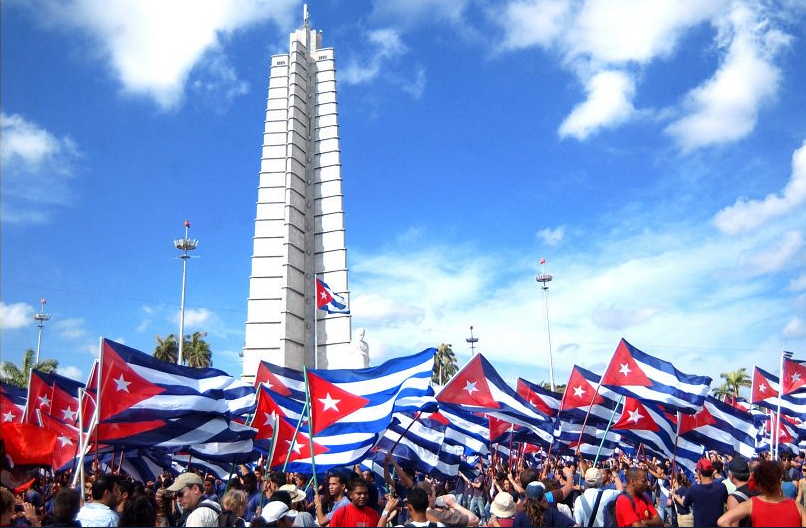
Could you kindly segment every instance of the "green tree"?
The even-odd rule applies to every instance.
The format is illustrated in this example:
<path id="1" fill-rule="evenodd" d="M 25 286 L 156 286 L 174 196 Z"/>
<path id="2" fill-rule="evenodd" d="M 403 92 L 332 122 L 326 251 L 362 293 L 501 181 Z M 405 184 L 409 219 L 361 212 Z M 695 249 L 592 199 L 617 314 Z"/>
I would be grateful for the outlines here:
<path id="1" fill-rule="evenodd" d="M 178 356 L 178 343 L 175 334 L 169 334 L 163 339 L 160 335 L 156 336 L 157 345 L 153 353 L 154 357 L 160 360 L 176 364 Z"/>
<path id="2" fill-rule="evenodd" d="M 740 389 L 743 387 L 752 387 L 752 381 L 748 373 L 746 368 L 740 368 L 735 370 L 720 374 L 720 377 L 725 380 L 724 384 L 731 392 L 729 394 L 735 398 L 739 398 Z"/>
<path id="3" fill-rule="evenodd" d="M 434 357 L 434 364 L 432 374 L 432 382 L 438 385 L 445 385 L 459 370 L 457 359 L 452 349 L 452 345 L 443 343 L 437 347 L 437 351 Z"/>
<path id="4" fill-rule="evenodd" d="M 558 384 L 560 385 L 555 385 L 555 389 L 554 392 L 561 394 L 563 394 L 565 390 L 566 386 L 566 384 Z M 547 390 L 551 390 L 551 383 L 549 382 L 541 382 L 540 385 L 543 388 Z"/>
<path id="5" fill-rule="evenodd" d="M 734 394 L 733 388 L 726 383 L 723 383 L 721 386 L 715 387 L 711 389 L 711 393 L 714 397 L 723 401 L 729 396 L 733 396 Z"/>
<path id="6" fill-rule="evenodd" d="M 31 349 L 27 349 L 24 354 L 21 368 L 16 365 L 12 362 L 7 361 L 2 363 L 2 380 L 7 383 L 23 388 L 27 387 L 29 376 L 31 370 L 39 370 L 45 372 L 51 372 L 56 370 L 58 366 L 58 361 L 53 359 L 48 359 L 35 364 L 35 351 Z"/>

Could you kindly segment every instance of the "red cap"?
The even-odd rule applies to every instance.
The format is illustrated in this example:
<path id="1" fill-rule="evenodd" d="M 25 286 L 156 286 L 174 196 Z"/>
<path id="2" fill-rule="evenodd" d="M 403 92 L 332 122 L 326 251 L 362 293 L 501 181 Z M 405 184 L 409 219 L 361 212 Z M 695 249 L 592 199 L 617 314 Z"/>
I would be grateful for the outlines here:
<path id="1" fill-rule="evenodd" d="M 701 458 L 696 465 L 696 469 L 699 471 L 713 471 L 714 469 L 711 461 L 707 458 Z"/>

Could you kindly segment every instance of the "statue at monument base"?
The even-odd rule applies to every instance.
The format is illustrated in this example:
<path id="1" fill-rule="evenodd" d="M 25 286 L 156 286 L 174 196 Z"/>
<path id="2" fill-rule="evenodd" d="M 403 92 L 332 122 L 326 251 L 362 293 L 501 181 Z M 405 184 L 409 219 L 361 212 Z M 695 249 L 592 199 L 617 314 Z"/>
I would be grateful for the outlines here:
<path id="1" fill-rule="evenodd" d="M 358 332 L 358 337 L 353 339 L 350 345 L 347 353 L 340 353 L 337 358 L 333 357 L 328 357 L 328 368 L 335 369 L 352 369 L 365 368 L 369 366 L 369 346 L 365 339 L 366 329 L 361 328 Z"/>

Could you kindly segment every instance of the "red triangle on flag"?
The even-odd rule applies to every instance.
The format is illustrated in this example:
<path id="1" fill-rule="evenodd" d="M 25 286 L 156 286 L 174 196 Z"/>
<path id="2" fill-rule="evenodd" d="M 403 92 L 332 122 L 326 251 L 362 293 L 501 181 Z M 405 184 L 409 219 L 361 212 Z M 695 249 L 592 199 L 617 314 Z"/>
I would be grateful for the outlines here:
<path id="1" fill-rule="evenodd" d="M 260 383 L 265 383 L 268 388 L 284 396 L 292 395 L 290 389 L 275 376 L 271 371 L 267 363 L 261 360 L 257 373 L 255 381 L 255 387 L 259 387 Z"/>
<path id="2" fill-rule="evenodd" d="M 325 288 L 321 281 L 317 279 L 316 282 L 317 308 L 317 310 L 328 304 L 333 300 L 333 298 L 329 291 Z"/>
<path id="3" fill-rule="evenodd" d="M 490 390 L 481 360 L 481 355 L 477 355 L 455 375 L 436 397 L 438 401 L 449 403 L 497 409 L 501 406 L 494 398 Z"/>
<path id="4" fill-rule="evenodd" d="M 101 398 L 100 406 L 101 410 L 100 420 L 103 421 L 114 416 L 140 402 L 156 395 L 163 393 L 166 389 L 149 381 L 138 374 L 122 359 L 108 343 L 104 341 L 102 353 Z"/>
<path id="5" fill-rule="evenodd" d="M 443 425 L 450 425 L 451 422 L 443 415 L 438 412 L 436 412 L 429 415 L 428 414 L 428 418 L 434 421 Z"/>
<path id="6" fill-rule="evenodd" d="M 289 451 L 292 451 L 288 461 L 293 461 L 310 457 L 310 438 L 306 435 L 300 432 L 294 438 L 295 427 L 284 418 L 278 418 L 278 430 L 277 437 L 275 441 L 275 450 L 273 458 L 271 462 L 272 467 L 283 466 Z M 319 444 L 314 441 L 314 454 L 319 455 L 328 452 L 327 448 Z"/>
<path id="7" fill-rule="evenodd" d="M 256 435 L 256 439 L 268 439 L 272 437 L 273 433 L 272 426 L 272 415 L 279 417 L 284 417 L 285 415 L 282 409 L 264 389 L 259 388 L 258 392 L 256 409 L 250 426 L 258 430 Z"/>
<path id="8" fill-rule="evenodd" d="M 573 369 L 565 390 L 561 404 L 561 410 L 565 410 L 600 404 L 604 402 L 604 398 L 596 392 L 596 388 L 582 375 L 576 367 Z"/>
<path id="9" fill-rule="evenodd" d="M 773 397 L 777 396 L 777 391 L 774 390 L 770 381 L 763 374 L 757 366 L 754 371 L 751 400 L 752 403 L 757 403 Z"/>
<path id="10" fill-rule="evenodd" d="M 518 377 L 516 388 L 517 393 L 521 396 L 534 407 L 548 416 L 553 416 L 556 412 L 555 410 L 548 406 L 540 396 L 530 389 L 524 380 Z"/>
<path id="11" fill-rule="evenodd" d="M 783 366 L 783 394 L 790 394 L 796 391 L 805 385 L 806 385 L 806 365 L 802 364 L 801 362 L 790 359 L 785 359 Z"/>
<path id="12" fill-rule="evenodd" d="M 641 430 L 658 431 L 660 428 L 644 405 L 634 398 L 628 397 L 624 401 L 624 408 L 619 421 L 612 425 L 612 429 L 617 430 Z"/>
<path id="13" fill-rule="evenodd" d="M 493 442 L 501 436 L 513 429 L 513 423 L 503 420 L 497 418 L 486 414 L 489 422 L 489 441 Z"/>
<path id="14" fill-rule="evenodd" d="M 54 387 L 43 379 L 34 371 L 30 375 L 29 391 L 27 403 L 27 408 L 26 423 L 38 425 L 36 410 L 40 410 L 43 415 L 49 415 L 53 406 L 53 395 Z"/>
<path id="15" fill-rule="evenodd" d="M 364 407 L 369 403 L 368 399 L 362 397 L 343 390 L 334 384 L 315 374 L 308 372 L 308 381 L 311 407 L 312 425 L 313 434 L 317 434 L 341 419 Z"/>
<path id="16" fill-rule="evenodd" d="M 694 415 L 680 414 L 681 418 L 679 429 L 679 433 L 681 435 L 698 428 L 717 423 L 715 418 L 711 414 L 705 406 Z"/>
<path id="17" fill-rule="evenodd" d="M 652 382 L 641 369 L 633 357 L 630 349 L 630 345 L 623 339 L 621 339 L 606 371 L 602 377 L 601 382 L 604 385 L 621 386 L 651 386 Z"/>

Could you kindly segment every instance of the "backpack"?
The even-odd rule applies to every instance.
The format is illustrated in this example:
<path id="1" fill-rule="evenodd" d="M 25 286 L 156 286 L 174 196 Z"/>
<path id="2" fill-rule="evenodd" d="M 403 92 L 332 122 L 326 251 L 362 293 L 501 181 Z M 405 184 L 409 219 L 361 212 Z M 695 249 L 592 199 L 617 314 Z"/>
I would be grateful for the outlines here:
<path id="1" fill-rule="evenodd" d="M 626 492 L 622 492 L 607 504 L 605 505 L 603 519 L 603 526 L 606 528 L 613 528 L 618 527 L 616 516 L 616 503 L 621 496 L 626 496 L 630 502 L 633 508 L 635 508 L 635 503 L 633 498 Z"/>

